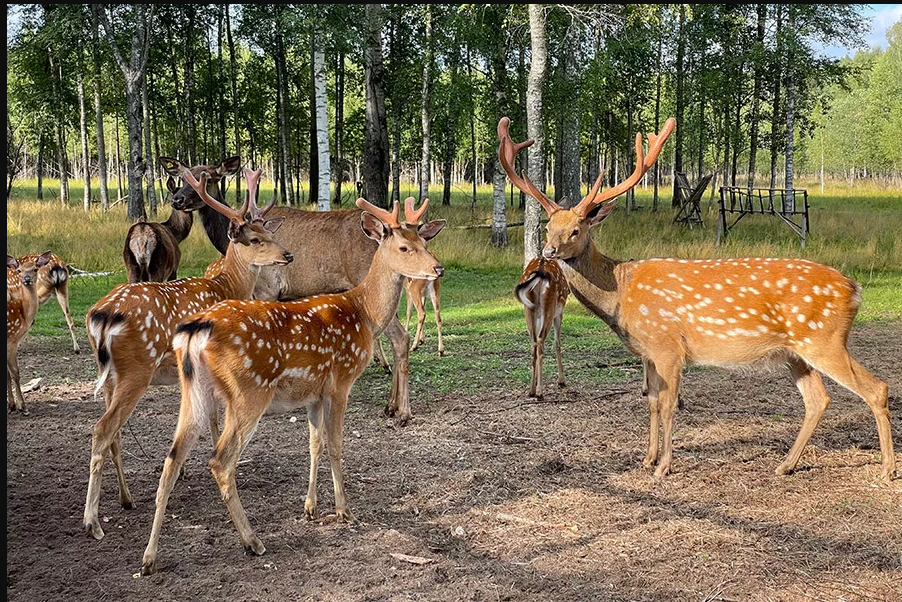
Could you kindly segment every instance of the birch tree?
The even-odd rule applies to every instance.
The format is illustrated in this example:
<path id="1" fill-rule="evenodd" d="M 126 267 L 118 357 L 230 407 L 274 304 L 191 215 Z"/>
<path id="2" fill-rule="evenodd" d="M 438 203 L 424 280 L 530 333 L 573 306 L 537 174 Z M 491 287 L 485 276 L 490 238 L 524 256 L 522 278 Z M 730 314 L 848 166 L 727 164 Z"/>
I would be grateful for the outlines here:
<path id="1" fill-rule="evenodd" d="M 317 176 L 317 211 L 330 211 L 330 157 L 325 65 L 322 24 L 317 17 L 312 31 L 313 43 L 313 78 L 315 109 L 318 171 Z"/>
<path id="2" fill-rule="evenodd" d="M 540 191 L 545 189 L 545 177 L 543 148 L 544 138 L 542 126 L 542 90 L 546 76 L 547 48 L 546 23 L 542 4 L 528 4 L 531 46 L 531 61 L 528 79 L 527 94 L 527 119 L 528 137 L 534 140 L 534 144 L 529 148 L 528 161 L 528 176 Z M 541 219 L 542 209 L 537 200 L 527 197 L 524 219 L 524 268 L 530 260 L 540 255 L 542 246 L 541 227 Z"/>

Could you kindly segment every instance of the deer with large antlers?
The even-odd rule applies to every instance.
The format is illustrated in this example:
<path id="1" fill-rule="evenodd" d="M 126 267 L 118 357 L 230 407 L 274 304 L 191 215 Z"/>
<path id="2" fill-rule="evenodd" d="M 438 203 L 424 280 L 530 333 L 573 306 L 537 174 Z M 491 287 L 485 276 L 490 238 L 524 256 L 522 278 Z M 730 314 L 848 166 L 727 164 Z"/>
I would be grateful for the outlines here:
<path id="1" fill-rule="evenodd" d="M 559 387 L 565 386 L 561 347 L 561 328 L 564 309 L 569 295 L 569 286 L 565 275 L 555 260 L 538 257 L 529 261 L 515 289 L 515 295 L 524 307 L 527 330 L 531 343 L 531 376 L 529 396 L 541 399 L 543 395 L 543 384 L 542 373 L 547 335 L 553 328 L 555 354 Z"/>
<path id="2" fill-rule="evenodd" d="M 229 243 L 222 272 L 214 278 L 187 278 L 166 282 L 130 283 L 120 284 L 91 307 L 87 315 L 88 334 L 98 366 L 98 379 L 95 392 L 103 391 L 106 410 L 93 429 L 90 474 L 83 523 L 87 533 L 98 539 L 104 536 L 98 517 L 101 476 L 106 457 L 110 452 L 118 475 L 120 503 L 125 508 L 131 508 L 134 502 L 127 486 L 121 460 L 121 428 L 150 384 L 175 384 L 177 380 L 172 340 L 177 323 L 225 299 L 249 299 L 253 291 L 259 266 L 287 265 L 294 257 L 272 237 L 282 220 L 267 216 L 275 201 L 259 210 L 254 200 L 261 171 L 245 170 L 247 189 L 245 203 L 238 211 L 219 202 L 207 193 L 207 174 L 202 174 L 199 182 L 190 173 L 186 178 L 207 204 L 229 219 Z M 211 416 L 210 431 L 218 432 L 215 416 Z"/>
<path id="3" fill-rule="evenodd" d="M 642 358 L 650 416 L 649 446 L 643 464 L 659 479 L 671 471 L 673 422 L 683 366 L 690 363 L 728 367 L 776 361 L 787 366 L 804 400 L 805 414 L 801 429 L 785 460 L 776 469 L 777 474 L 787 474 L 796 467 L 803 450 L 830 401 L 821 372 L 862 398 L 875 415 L 882 460 L 881 478 L 891 480 L 895 470 L 886 385 L 851 357 L 847 348 L 848 337 L 861 300 L 861 286 L 831 267 L 799 259 L 751 258 L 696 260 L 665 258 L 620 262 L 599 253 L 589 231 L 609 216 L 619 196 L 634 187 L 653 164 L 676 123 L 671 117 L 658 135 L 649 134 L 649 152 L 644 155 L 641 133 L 636 136 L 637 168 L 623 183 L 600 193 L 601 175 L 587 196 L 571 209 L 563 208 L 542 193 L 527 177 L 518 175 L 513 166 L 515 154 L 533 142 L 514 143 L 509 136 L 509 119 L 505 117 L 498 123 L 499 159 L 513 183 L 540 203 L 549 216 L 543 256 L 561 263 L 572 291 L 585 307 L 605 321 L 630 351 Z M 659 427 L 664 433 L 659 453 Z"/>
<path id="4" fill-rule="evenodd" d="M 18 286 L 17 294 L 11 298 L 8 292 L 7 311 L 7 376 L 8 412 L 17 411 L 27 415 L 24 397 L 20 384 L 20 373 L 18 361 L 18 349 L 32 325 L 39 306 L 39 298 L 36 288 L 40 270 L 51 262 L 53 254 L 49 251 L 39 255 L 27 255 L 23 260 L 7 255 L 8 284 L 14 273 Z"/>
<path id="5" fill-rule="evenodd" d="M 344 490 L 341 460 L 344 418 L 350 390 L 372 357 L 374 340 L 396 317 L 404 278 L 435 280 L 443 275 L 443 268 L 425 245 L 445 226 L 442 220 L 411 227 L 419 221 L 408 214 L 406 224 L 400 223 L 398 202 L 391 213 L 358 198 L 357 204 L 365 211 L 357 213 L 363 232 L 378 245 L 367 275 L 360 284 L 343 293 L 317 295 L 293 302 L 255 301 L 228 301 L 219 303 L 178 326 L 174 342 L 182 393 L 179 417 L 174 439 L 160 478 L 153 527 L 143 558 L 142 573 L 149 574 L 157 570 L 157 547 L 168 500 L 182 466 L 208 416 L 216 412 L 217 397 L 225 407 L 225 421 L 209 465 L 242 543 L 249 553 L 263 554 L 266 549 L 253 530 L 238 495 L 236 480 L 237 462 L 264 413 L 285 411 L 307 406 L 310 459 L 308 491 L 304 507 L 308 520 L 318 516 L 316 488 L 318 464 L 324 444 L 328 450 L 334 489 L 336 514 L 339 519 L 354 521 Z"/>
<path id="6" fill-rule="evenodd" d="M 276 206 L 271 215 L 283 218 L 284 223 L 277 236 L 278 241 L 296 251 L 296 260 L 285 269 L 275 270 L 264 268 L 260 270 L 254 299 L 288 301 L 316 294 L 343 292 L 362 282 L 367 274 L 377 247 L 360 229 L 360 210 L 307 211 L 287 206 Z M 393 360 L 391 393 L 385 408 L 385 414 L 394 418 L 396 424 L 406 424 L 412 417 L 409 396 L 409 356 L 410 336 L 399 319 L 394 319 L 384 331 L 391 344 Z M 171 205 L 186 211 L 203 210 L 204 204 L 191 187 L 185 184 L 173 196 Z M 225 250 L 224 233 L 226 224 L 207 218 L 202 212 L 201 220 L 212 243 L 222 254 Z M 187 173 L 199 174 L 206 166 L 189 166 L 173 158 L 161 157 L 160 161 L 167 173 L 175 177 L 182 177 Z M 239 157 L 231 157 L 216 166 L 216 173 L 221 178 L 232 172 L 240 162 Z M 420 215 L 407 215 L 408 222 L 415 223 Z"/>

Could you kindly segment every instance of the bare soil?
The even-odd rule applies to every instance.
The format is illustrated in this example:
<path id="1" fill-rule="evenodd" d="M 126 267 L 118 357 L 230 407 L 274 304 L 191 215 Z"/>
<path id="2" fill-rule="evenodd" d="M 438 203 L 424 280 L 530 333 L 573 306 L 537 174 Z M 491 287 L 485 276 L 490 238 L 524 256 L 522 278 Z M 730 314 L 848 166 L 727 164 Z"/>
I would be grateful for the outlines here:
<path id="1" fill-rule="evenodd" d="M 502 601 L 898 601 L 902 596 L 902 478 L 885 485 L 879 479 L 879 450 L 873 414 L 859 398 L 828 381 L 833 401 L 792 476 L 773 474 L 797 434 L 805 410 L 786 370 L 740 373 L 716 369 L 689 369 L 682 384 L 686 408 L 678 413 L 673 474 L 657 483 L 641 465 L 649 427 L 638 372 L 626 386 L 589 390 L 576 382 L 538 402 L 516 390 L 488 390 L 476 395 L 437 395 L 413 387 L 414 421 L 400 428 L 382 416 L 386 376 L 372 366 L 353 389 L 345 441 L 346 487 L 358 524 L 304 520 L 303 505 L 309 467 L 305 413 L 266 416 L 242 458 L 238 488 L 251 521 L 268 550 L 264 556 L 246 556 L 205 463 L 211 443 L 202 437 L 172 495 L 160 544 L 158 575 L 137 577 L 151 524 L 159 475 L 176 424 L 178 387 L 152 387 L 123 430 L 124 461 L 137 507 L 127 511 L 119 507 L 114 470 L 107 464 L 100 503 L 106 537 L 98 543 L 81 530 L 92 428 L 103 409 L 93 397 L 94 364 L 91 355 L 72 355 L 66 338 L 30 338 L 22 348 L 23 383 L 41 375 L 43 386 L 26 395 L 30 414 L 7 416 L 7 600 L 11 602 L 104 600 L 191 601 Z M 897 461 L 902 467 L 902 324 L 856 327 L 850 343 L 854 356 L 889 385 Z M 321 512 L 332 509 L 329 463 L 322 462 L 319 475 Z"/>

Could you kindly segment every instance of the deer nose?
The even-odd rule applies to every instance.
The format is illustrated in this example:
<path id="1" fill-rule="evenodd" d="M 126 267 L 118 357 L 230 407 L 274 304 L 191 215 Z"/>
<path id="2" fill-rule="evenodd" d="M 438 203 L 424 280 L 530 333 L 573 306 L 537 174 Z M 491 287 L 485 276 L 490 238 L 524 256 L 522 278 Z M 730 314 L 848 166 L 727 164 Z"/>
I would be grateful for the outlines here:
<path id="1" fill-rule="evenodd" d="M 556 255 L 557 251 L 556 248 L 550 247 L 544 247 L 542 253 L 543 256 L 547 259 L 553 259 Z"/>
<path id="2" fill-rule="evenodd" d="M 442 277 L 444 273 L 444 267 L 440 265 L 439 265 L 434 268 L 435 273 L 438 277 Z"/>
<path id="3" fill-rule="evenodd" d="M 293 254 L 289 252 L 285 252 L 284 251 L 283 256 L 288 263 L 289 261 L 289 263 L 293 261 Z"/>
<path id="4" fill-rule="evenodd" d="M 185 205 L 185 201 L 184 197 L 180 196 L 173 196 L 171 202 L 171 206 L 176 209 L 183 210 Z"/>

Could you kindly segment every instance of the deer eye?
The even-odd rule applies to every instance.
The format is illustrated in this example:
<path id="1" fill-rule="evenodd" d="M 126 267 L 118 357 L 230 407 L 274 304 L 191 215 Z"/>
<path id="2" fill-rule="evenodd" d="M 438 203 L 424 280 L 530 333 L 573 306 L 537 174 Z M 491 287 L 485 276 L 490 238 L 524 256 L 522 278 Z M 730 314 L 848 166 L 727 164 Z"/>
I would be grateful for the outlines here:
<path id="1" fill-rule="evenodd" d="M 574 229 L 572 233 L 571 234 L 571 238 L 574 238 L 578 236 L 580 231 L 578 230 L 580 229 Z"/>
<path id="2" fill-rule="evenodd" d="M 405 253 L 409 251 L 409 248 L 406 246 L 402 246 L 399 248 L 400 252 L 401 252 Z"/>
<path id="3" fill-rule="evenodd" d="M 257 245 L 261 244 L 262 241 L 258 238 L 254 238 L 250 240 L 251 244 Z"/>

